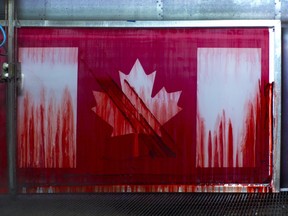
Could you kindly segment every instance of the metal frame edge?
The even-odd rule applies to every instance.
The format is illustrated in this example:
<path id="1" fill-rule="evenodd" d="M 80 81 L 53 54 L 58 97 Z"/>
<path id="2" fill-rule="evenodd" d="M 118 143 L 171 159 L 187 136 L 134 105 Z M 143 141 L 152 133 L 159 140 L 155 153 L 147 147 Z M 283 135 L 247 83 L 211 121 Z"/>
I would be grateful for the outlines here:
<path id="1" fill-rule="evenodd" d="M 46 20 L 15 20 L 15 26 L 19 28 L 24 27 L 63 27 L 61 28 L 70 27 L 113 28 L 179 28 L 192 27 L 196 28 L 239 27 L 263 27 L 272 28 L 274 33 L 273 37 L 274 39 L 273 53 L 269 49 L 269 63 L 273 64 L 274 70 L 273 106 L 273 114 L 272 118 L 273 124 L 273 157 L 271 166 L 273 167 L 271 186 L 273 192 L 280 192 L 280 168 L 281 146 L 281 21 L 279 20 L 211 20 L 199 21 L 189 20 L 181 21 L 183 20 L 175 21 L 136 21 L 132 20 L 126 21 L 68 21 Z M 0 20 L 0 24 L 6 25 L 6 22 Z M 275 57 L 272 60 L 270 53 Z M 266 187 L 266 183 L 261 185 Z"/>
<path id="2" fill-rule="evenodd" d="M 275 20 L 207 20 L 203 21 L 191 20 L 177 20 L 173 21 L 169 20 L 153 21 L 139 21 L 135 20 L 111 21 L 78 21 L 70 20 L 72 21 L 49 20 L 17 20 L 15 24 L 18 27 L 95 27 L 108 27 L 127 28 L 132 27 L 130 28 L 141 27 L 157 28 L 166 27 L 274 27 L 278 22 Z"/>
<path id="3" fill-rule="evenodd" d="M 273 192 L 280 192 L 280 173 L 281 151 L 281 95 L 282 97 L 281 90 L 281 35 L 281 20 L 275 20 L 274 23 L 274 63 L 273 61 L 274 67 L 274 76 L 275 82 L 274 80 L 273 97 L 273 115 L 272 119 L 273 123 L 273 165 L 272 186 Z M 268 52 L 271 53 L 271 51 Z"/>

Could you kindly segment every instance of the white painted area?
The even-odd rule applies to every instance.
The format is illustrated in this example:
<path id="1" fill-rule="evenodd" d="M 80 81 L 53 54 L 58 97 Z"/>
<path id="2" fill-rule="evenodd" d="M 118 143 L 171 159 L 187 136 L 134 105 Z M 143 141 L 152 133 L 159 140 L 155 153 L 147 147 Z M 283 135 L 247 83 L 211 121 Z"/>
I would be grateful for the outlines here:
<path id="1" fill-rule="evenodd" d="M 76 138 L 77 104 L 78 61 L 78 48 L 19 48 L 19 60 L 21 63 L 22 71 L 25 76 L 23 95 L 18 98 L 18 120 L 19 140 L 18 148 L 20 149 L 18 158 L 20 167 L 55 168 L 72 168 L 76 167 Z M 26 97 L 26 111 L 24 105 L 25 99 Z M 68 125 L 63 127 L 63 122 Z M 62 129 L 68 127 L 67 131 Z M 71 103 L 70 100 L 69 93 L 71 96 Z M 74 114 L 69 116 L 70 112 Z M 27 118 L 26 123 L 24 116 Z M 22 140 L 23 136 L 27 137 Z M 68 117 L 64 114 L 68 113 Z M 33 128 L 30 132 L 30 127 Z M 64 141 L 61 139 L 65 137 Z"/>
<path id="2" fill-rule="evenodd" d="M 218 129 L 217 120 L 222 116 L 223 110 L 225 110 L 226 118 L 226 134 L 228 134 L 228 121 L 230 117 L 233 127 L 233 165 L 235 168 L 236 162 L 236 153 L 238 154 L 239 160 L 239 166 L 242 166 L 242 154 L 241 149 L 242 137 L 245 132 L 244 124 L 247 111 L 245 107 L 249 101 L 253 101 L 255 97 L 255 93 L 258 88 L 258 81 L 261 80 L 261 49 L 257 48 L 198 48 L 197 55 L 197 96 L 199 115 L 205 120 L 206 132 L 204 150 L 204 167 L 208 167 L 208 162 L 211 158 L 208 158 L 208 131 L 210 130 L 213 136 L 216 127 Z M 197 143 L 196 155 L 199 155 L 199 140 L 198 138 Z M 227 167 L 227 158 L 225 158 L 223 167 Z M 227 155 L 227 145 L 222 154 Z M 214 152 L 214 146 L 212 146 L 212 152 Z M 214 160 L 214 155 L 212 155 L 212 160 Z"/>
<path id="3" fill-rule="evenodd" d="M 139 60 L 137 59 L 128 76 L 120 71 L 119 73 L 121 84 L 122 90 L 126 96 L 130 99 L 130 101 L 137 109 L 139 113 L 143 114 L 143 112 L 138 106 L 136 101 L 133 101 L 133 97 L 131 95 L 130 90 L 125 83 L 125 79 L 149 109 L 150 111 L 159 122 L 162 125 L 168 121 L 178 113 L 182 110 L 177 104 L 181 94 L 181 91 L 173 92 L 168 93 L 164 86 L 152 99 L 152 92 L 156 75 L 156 71 L 147 75 L 144 70 Z"/>
<path id="4" fill-rule="evenodd" d="M 145 103 L 146 104 L 148 104 L 151 99 L 152 92 L 155 78 L 156 74 L 156 71 L 147 75 L 144 70 L 139 60 L 137 59 L 131 70 L 129 74 L 127 75 L 121 72 L 119 72 L 120 79 L 123 92 L 127 95 L 129 95 L 129 93 L 128 89 L 125 89 L 124 86 L 125 86 L 124 81 L 126 80 L 135 91 L 138 95 Z"/>
<path id="5" fill-rule="evenodd" d="M 74 108 L 77 104 L 77 85 L 78 73 L 77 75 L 78 67 L 78 48 L 19 48 L 19 60 L 21 63 L 21 69 L 25 76 L 24 89 L 30 92 L 34 97 L 35 102 L 40 102 L 39 92 L 42 87 L 48 90 L 52 90 L 56 93 L 54 98 L 58 101 L 62 100 L 60 92 L 64 92 L 63 91 L 66 86 L 70 91 L 73 101 Z"/>

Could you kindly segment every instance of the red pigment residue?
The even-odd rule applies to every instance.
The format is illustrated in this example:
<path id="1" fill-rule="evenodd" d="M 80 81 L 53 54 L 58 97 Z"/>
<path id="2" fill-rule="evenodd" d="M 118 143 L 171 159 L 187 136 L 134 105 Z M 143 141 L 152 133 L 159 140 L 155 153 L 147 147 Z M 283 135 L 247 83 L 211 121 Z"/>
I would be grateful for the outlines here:
<path id="1" fill-rule="evenodd" d="M 78 49 L 69 47 L 70 48 L 60 47 L 62 48 L 48 47 L 31 47 L 27 48 L 19 48 L 19 61 L 21 62 L 25 59 L 29 59 L 33 65 L 33 63 L 37 63 L 36 64 L 47 62 L 54 64 L 57 62 L 60 62 L 64 64 L 74 64 L 76 60 L 77 62 L 78 56 Z"/>
<path id="2" fill-rule="evenodd" d="M 18 151 L 19 152 L 18 163 L 20 167 L 66 168 L 71 168 L 76 167 L 76 136 L 74 112 L 71 95 L 68 88 L 63 91 L 61 101 L 57 102 L 52 95 L 47 103 L 46 97 L 47 95 L 44 88 L 42 88 L 40 94 L 41 98 L 39 104 L 35 103 L 30 93 L 26 91 L 23 101 L 22 115 L 19 114 L 18 127 L 19 132 Z M 22 107 L 20 103 L 19 107 Z"/>
<path id="3" fill-rule="evenodd" d="M 23 193 L 82 193 L 116 192 L 177 192 L 215 192 L 240 193 L 244 192 L 253 193 L 265 193 L 272 192 L 272 188 L 270 186 L 252 185 L 243 184 L 235 185 L 212 184 L 190 185 L 177 185 L 179 184 L 171 185 L 138 185 L 117 184 L 113 185 L 98 185 L 76 186 L 43 186 L 37 187 L 37 186 L 21 188 L 23 190 L 18 192 Z"/>
<path id="4" fill-rule="evenodd" d="M 205 120 L 200 115 L 200 111 L 198 111 L 197 118 L 197 131 L 198 136 L 197 164 L 198 167 L 253 167 L 257 166 L 256 161 L 256 149 L 263 148 L 263 144 L 269 135 L 271 138 L 271 131 L 267 116 L 268 110 L 271 105 L 269 101 L 272 96 L 267 94 L 261 87 L 260 81 L 258 81 L 258 88 L 255 95 L 254 100 L 249 100 L 245 108 L 246 112 L 246 115 L 243 127 L 245 127 L 244 132 L 240 138 L 241 142 L 237 149 L 234 149 L 235 142 L 234 138 L 233 124 L 230 118 L 227 119 L 225 111 L 219 116 L 217 126 L 214 131 L 206 131 L 205 126 Z M 205 143 L 207 143 L 207 149 L 204 149 Z M 272 116 L 271 112 L 268 116 Z M 205 163 L 205 159 L 209 161 Z M 228 119 L 228 126 L 227 124 Z"/>
<path id="5" fill-rule="evenodd" d="M 228 165 L 226 166 L 231 167 L 233 167 L 233 130 L 231 121 L 229 121 L 228 132 L 228 152 L 227 150 L 228 154 L 227 152 L 228 156 Z"/>
<path id="6" fill-rule="evenodd" d="M 246 131 L 244 138 L 244 142 L 242 147 L 243 157 L 243 166 L 246 167 L 252 166 L 253 168 L 255 165 L 255 151 L 256 139 L 255 134 L 256 136 L 255 129 L 256 127 L 255 123 L 254 108 L 252 102 L 249 102 L 248 105 L 247 115 L 245 123 Z"/>
<path id="7" fill-rule="evenodd" d="M 175 145 L 173 140 L 165 130 L 160 130 L 161 125 L 130 85 L 126 82 L 123 82 L 128 90 L 129 88 L 129 98 L 125 95 L 121 89 L 111 78 L 107 77 L 106 79 L 97 79 L 97 81 L 105 93 L 99 92 L 94 92 L 94 96 L 97 104 L 95 108 L 92 109 L 95 113 L 101 117 L 113 127 L 113 136 L 120 135 L 124 135 L 130 133 L 134 133 L 135 135 L 133 150 L 133 157 L 139 157 L 139 134 L 147 134 L 154 140 L 147 146 L 152 156 L 157 156 L 164 157 L 162 156 L 174 157 L 175 155 L 174 149 Z M 162 138 L 163 134 L 167 139 L 163 140 Z"/>

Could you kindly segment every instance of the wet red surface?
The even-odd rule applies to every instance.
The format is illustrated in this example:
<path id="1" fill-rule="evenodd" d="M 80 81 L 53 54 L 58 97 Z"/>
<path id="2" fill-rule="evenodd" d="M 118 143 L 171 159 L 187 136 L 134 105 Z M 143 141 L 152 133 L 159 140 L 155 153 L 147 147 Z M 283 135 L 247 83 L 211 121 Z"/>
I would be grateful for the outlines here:
<path id="1" fill-rule="evenodd" d="M 74 124 L 74 116 L 71 96 L 69 90 L 66 88 L 63 93 L 61 103 L 59 104 L 52 98 L 50 99 L 48 105 L 45 101 L 46 94 L 44 88 L 41 89 L 41 99 L 39 104 L 35 103 L 34 99 L 27 90 L 24 96 L 23 109 L 23 115 L 20 115 L 18 123 L 18 134 L 19 132 L 18 149 L 19 154 L 18 159 L 19 167 L 63 168 L 75 167 L 76 162 L 75 151 L 73 145 L 75 144 L 74 135 L 75 131 Z"/>
<path id="2" fill-rule="evenodd" d="M 41 110 L 39 106 L 33 106 L 27 94 L 26 104 L 35 114 L 17 120 L 23 123 L 24 130 L 21 137 L 25 146 L 18 145 L 19 156 L 26 159 L 19 161 L 18 176 L 19 191 L 35 192 L 48 191 L 50 186 L 52 192 L 63 191 L 93 192 L 98 191 L 128 191 L 188 191 L 217 191 L 219 184 L 237 184 L 233 187 L 242 191 L 243 185 L 250 193 L 259 190 L 266 192 L 270 190 L 269 186 L 248 186 L 248 184 L 268 184 L 272 181 L 269 163 L 271 159 L 269 154 L 271 149 L 269 129 L 271 121 L 269 106 L 269 91 L 267 91 L 269 71 L 268 29 L 84 29 L 20 28 L 18 34 L 19 47 L 79 47 L 78 64 L 77 127 L 77 151 L 74 169 L 69 168 L 69 147 L 56 144 L 53 152 L 60 158 L 64 158 L 39 170 L 40 165 L 36 158 L 41 155 L 41 146 L 34 148 L 35 138 L 41 139 L 41 129 L 36 138 L 27 135 L 34 133 L 36 119 L 41 123 Z M 208 162 L 215 167 L 206 168 L 196 166 L 197 60 L 197 47 L 242 47 L 261 48 L 261 79 L 257 100 L 247 106 L 245 139 L 243 143 L 243 167 L 239 163 L 240 159 L 236 154 L 236 165 L 231 156 L 233 149 L 234 126 L 224 112 L 221 116 L 218 132 L 208 132 L 209 157 L 213 155 L 214 160 Z M 136 59 L 139 59 L 147 74 L 157 71 L 152 92 L 152 97 L 164 87 L 170 92 L 182 91 L 178 104 L 183 110 L 160 127 L 156 121 L 139 101 L 138 106 L 142 107 L 145 116 L 151 116 L 152 121 L 148 122 L 137 116 L 137 112 L 122 95 L 120 88 L 119 70 L 129 72 Z M 107 122 L 109 116 L 102 118 L 91 110 L 99 101 L 95 100 L 95 90 L 104 102 L 104 94 L 109 95 L 110 99 L 116 100 L 111 107 L 110 114 L 116 115 L 115 109 L 125 112 L 124 118 L 132 127 L 132 134 L 121 135 L 126 124 L 120 118 L 112 125 Z M 50 129 L 44 135 L 51 133 L 56 128 L 52 141 L 66 143 L 61 134 L 68 138 L 71 128 L 68 129 L 71 116 L 61 115 L 63 109 L 70 112 L 67 100 L 64 105 L 54 110 L 54 119 L 47 123 Z M 42 112 L 53 109 L 53 105 L 46 105 Z M 198 158 L 203 164 L 204 149 Z M 225 154 L 229 167 L 223 167 Z M 205 121 L 200 123 L 201 131 L 205 129 Z M 228 149 L 223 149 L 224 142 L 228 142 Z M 211 146 L 213 142 L 217 150 L 213 152 Z M 118 124 L 122 124 L 121 128 L 117 129 Z M 61 123 L 64 117 L 66 124 Z M 22 150 L 28 146 L 30 150 Z M 206 142 L 203 136 L 202 143 Z M 114 83 L 109 82 L 110 77 Z"/>

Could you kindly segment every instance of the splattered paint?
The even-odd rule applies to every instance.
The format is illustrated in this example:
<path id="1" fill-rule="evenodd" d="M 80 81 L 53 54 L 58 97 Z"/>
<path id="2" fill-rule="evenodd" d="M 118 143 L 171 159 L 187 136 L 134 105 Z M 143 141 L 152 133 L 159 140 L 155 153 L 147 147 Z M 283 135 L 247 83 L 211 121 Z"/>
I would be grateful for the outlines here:
<path id="1" fill-rule="evenodd" d="M 67 91 L 63 85 L 70 77 L 49 85 L 49 89 L 40 81 L 35 83 L 40 86 L 35 93 L 32 89 L 21 97 L 23 107 L 29 107 L 29 111 L 18 120 L 26 129 L 19 138 L 25 140 L 17 145 L 25 150 L 19 151 L 17 177 L 20 192 L 92 192 L 109 191 L 113 192 L 136 191 L 142 192 L 211 191 L 270 191 L 271 175 L 271 121 L 271 90 L 269 80 L 269 32 L 267 28 L 171 28 L 124 29 L 106 28 L 20 28 L 18 32 L 18 40 L 21 58 L 29 57 L 30 61 L 42 62 L 50 56 L 57 56 L 57 52 L 46 54 L 37 53 L 37 49 L 66 49 L 77 50 L 78 65 L 72 70 L 66 70 L 73 78 L 77 88 L 67 85 Z M 231 107 L 236 98 L 222 108 L 210 103 L 209 108 L 216 108 L 211 129 L 201 108 L 199 110 L 199 100 L 215 100 L 208 95 L 206 99 L 199 98 L 198 80 L 202 76 L 199 71 L 200 63 L 209 65 L 206 56 L 215 60 L 220 55 L 223 61 L 229 57 L 225 64 L 237 64 L 238 80 L 247 96 L 243 96 L 236 108 L 244 107 L 246 112 L 241 114 L 242 121 L 236 119 Z M 43 159 L 38 162 L 38 158 L 47 157 L 46 140 L 60 144 L 49 150 L 51 159 Z M 75 62 L 69 57 L 49 57 L 55 66 L 61 62 Z M 68 148 L 70 141 L 63 137 L 73 134 L 77 132 L 75 148 Z M 45 80 L 54 76 L 50 63 L 45 72 Z M 256 69 L 251 83 L 246 83 L 250 71 Z M 222 91 L 231 91 L 221 82 Z M 217 74 L 223 77 L 222 70 L 215 68 Z M 23 72 L 29 74 L 29 68 L 24 65 Z M 46 113 L 55 113 L 48 121 Z M 51 91 L 54 84 L 62 89 Z M 237 141 L 241 130 L 242 144 Z M 37 131 L 38 136 L 29 136 L 33 131 Z M 21 54 L 26 49 L 31 51 L 26 55 Z M 33 85 L 34 78 L 25 84 Z M 250 65 L 250 61 L 255 61 L 255 66 Z M 205 87 L 204 79 L 201 86 Z M 73 72 L 77 70 L 77 77 Z M 245 85 L 249 85 L 249 92 Z M 67 98 L 66 103 L 62 98 Z M 233 88 L 239 87 L 235 84 Z"/>
<path id="2" fill-rule="evenodd" d="M 24 94 L 18 98 L 18 131 L 19 135 L 18 140 L 18 163 L 20 167 L 58 168 L 71 168 L 76 166 L 76 130 L 77 72 L 77 48 L 21 48 L 19 51 L 19 59 L 22 64 L 22 69 L 25 75 Z"/>
<path id="3" fill-rule="evenodd" d="M 255 167 L 256 135 L 257 115 L 258 107 L 260 106 L 259 101 L 260 91 L 259 86 L 261 82 L 261 50 L 256 48 L 198 48 L 198 64 L 197 87 L 197 146 L 196 150 L 197 154 L 196 161 L 196 165 L 200 167 Z"/>

